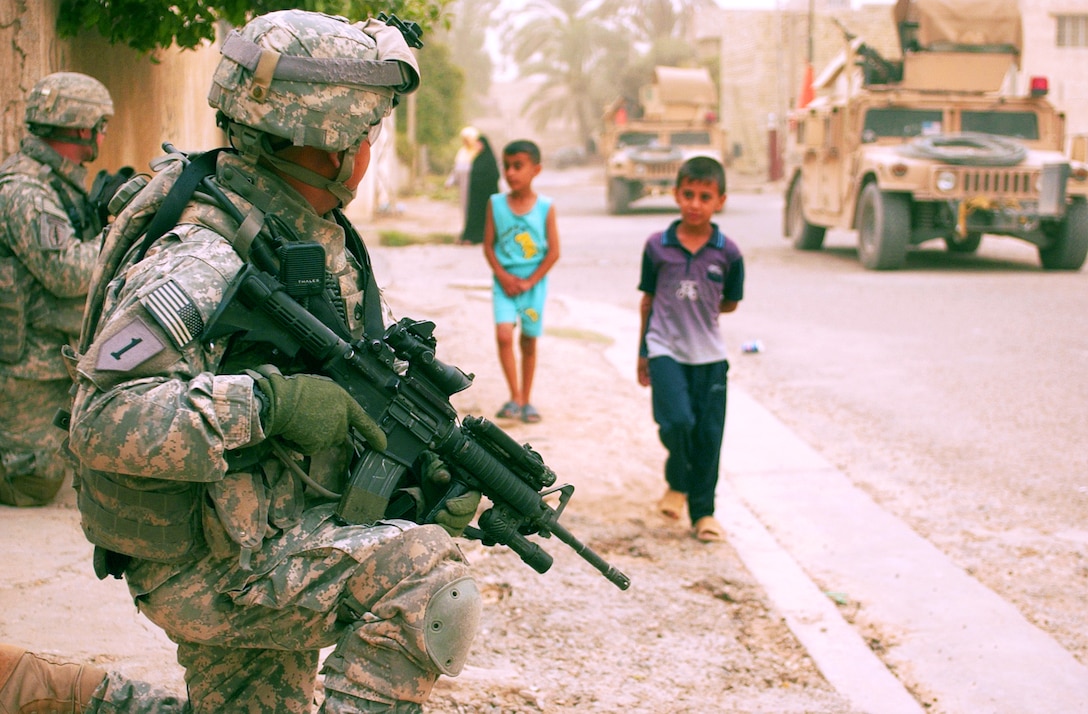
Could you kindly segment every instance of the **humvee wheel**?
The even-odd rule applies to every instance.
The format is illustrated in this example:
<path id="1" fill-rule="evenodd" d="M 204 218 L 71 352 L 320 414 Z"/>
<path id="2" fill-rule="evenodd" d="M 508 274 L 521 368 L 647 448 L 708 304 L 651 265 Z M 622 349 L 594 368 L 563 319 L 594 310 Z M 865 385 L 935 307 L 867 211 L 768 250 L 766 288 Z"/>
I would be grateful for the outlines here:
<path id="1" fill-rule="evenodd" d="M 608 188 L 608 210 L 610 214 L 616 215 L 625 213 L 628 209 L 631 199 L 631 191 L 628 182 L 621 178 L 614 178 L 609 181 Z"/>
<path id="2" fill-rule="evenodd" d="M 1042 266 L 1048 270 L 1080 270 L 1088 254 L 1088 202 L 1083 198 L 1074 198 L 1070 204 L 1053 243 L 1047 248 L 1040 248 L 1039 253 Z"/>
<path id="3" fill-rule="evenodd" d="M 800 250 L 818 250 L 822 248 L 826 232 L 826 227 L 809 224 L 804 217 L 802 203 L 801 179 L 799 176 L 792 184 L 787 197 L 786 218 L 786 227 L 794 248 Z"/>
<path id="4" fill-rule="evenodd" d="M 945 237 L 944 241 L 949 252 L 966 254 L 976 252 L 980 246 L 982 238 L 982 234 L 978 232 L 969 232 L 965 237 Z"/>
<path id="5" fill-rule="evenodd" d="M 870 183 L 864 189 L 859 200 L 858 215 L 858 258 L 866 269 L 875 270 L 897 269 L 903 264 L 911 233 L 910 218 L 910 204 L 908 195 L 881 191 L 877 183 Z"/>

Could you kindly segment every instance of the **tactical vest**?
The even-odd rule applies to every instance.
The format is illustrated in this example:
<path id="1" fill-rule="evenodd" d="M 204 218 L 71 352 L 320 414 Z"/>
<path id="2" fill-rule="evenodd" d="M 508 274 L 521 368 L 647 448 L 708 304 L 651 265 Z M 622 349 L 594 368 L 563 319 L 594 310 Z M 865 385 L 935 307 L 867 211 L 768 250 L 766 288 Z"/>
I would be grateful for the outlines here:
<path id="1" fill-rule="evenodd" d="M 36 287 L 37 281 L 5 242 L 0 240 L 0 363 L 17 364 L 24 358 L 31 327 L 36 315 L 49 314 L 65 308 L 61 303 L 66 302 Z M 30 182 L 43 190 L 52 189 L 61 212 L 48 211 L 39 216 L 39 220 L 48 219 L 69 224 L 79 241 L 90 240 L 100 233 L 103 226 L 94 203 L 74 183 L 60 175 L 50 163 L 37 156 L 26 153 L 25 145 L 23 150 L 8 159 L 0 168 L 0 186 L 17 182 Z M 105 171 L 99 192 L 108 190 L 106 183 L 110 175 Z M 75 305 L 69 304 L 66 309 L 72 309 Z"/>

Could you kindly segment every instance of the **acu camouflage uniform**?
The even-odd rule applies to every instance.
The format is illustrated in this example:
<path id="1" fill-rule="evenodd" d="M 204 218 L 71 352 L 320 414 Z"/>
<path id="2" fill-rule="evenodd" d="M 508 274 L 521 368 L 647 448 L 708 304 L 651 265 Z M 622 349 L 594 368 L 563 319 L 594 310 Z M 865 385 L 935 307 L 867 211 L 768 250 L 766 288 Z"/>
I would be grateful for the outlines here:
<path id="1" fill-rule="evenodd" d="M 479 617 L 479 595 L 458 546 L 442 527 L 397 520 L 346 526 L 335 515 L 335 503 L 305 487 L 291 469 L 303 469 L 316 481 L 334 490 L 341 486 L 354 451 L 349 443 L 306 457 L 288 451 L 278 438 L 265 439 L 254 369 L 272 366 L 287 375 L 308 370 L 265 344 L 202 340 L 202 334 L 244 260 L 238 256 L 250 225 L 277 223 L 296 240 L 316 241 L 326 248 L 327 288 L 353 336 L 361 336 L 367 259 L 344 248 L 348 223 L 338 210 L 321 216 L 290 186 L 244 151 L 219 153 L 211 180 L 247 219 L 242 226 L 208 196 L 198 192 L 187 206 L 178 225 L 154 245 L 140 262 L 125 261 L 109 285 L 96 337 L 80 357 L 69 444 L 81 463 L 78 500 L 85 533 L 111 572 L 122 571 L 138 609 L 176 641 L 193 712 L 310 712 L 321 648 L 336 646 L 325 662 L 325 712 L 418 711 L 438 676 L 460 672 Z M 256 18 L 240 36 L 287 55 L 299 53 L 299 41 L 316 57 L 375 56 L 394 33 L 405 55 L 412 57 L 397 31 L 373 20 L 363 29 L 317 13 L 287 11 Z M 168 164 L 119 215 L 110 234 L 120 231 L 181 172 L 179 161 Z M 235 92 L 248 73 L 225 58 L 215 78 L 211 101 L 233 119 L 237 117 L 216 94 Z M 123 681 L 107 678 L 96 692 L 91 711 L 115 711 L 131 692 Z M 393 93 L 368 88 L 352 111 L 360 117 L 388 114 Z M 339 139 L 357 146 L 363 133 Z M 156 711 L 151 694 L 140 711 Z M 360 48 L 344 50 L 345 35 Z"/>
<path id="2" fill-rule="evenodd" d="M 97 210 L 87 198 L 87 169 L 61 156 L 40 137 L 32 135 L 22 139 L 20 150 L 0 165 L 0 504 L 35 507 L 49 502 L 60 488 L 69 466 L 58 450 L 65 434 L 52 423 L 58 408 L 68 406 L 71 381 L 61 357 L 61 348 L 77 339 L 89 282 L 99 250 L 95 238 L 102 228 Z M 107 90 L 95 79 L 76 73 L 57 73 L 40 81 L 28 100 L 27 118 L 68 128 L 90 128 L 102 117 L 114 113 Z M 55 104 L 43 107 L 42 87 L 54 91 Z"/>

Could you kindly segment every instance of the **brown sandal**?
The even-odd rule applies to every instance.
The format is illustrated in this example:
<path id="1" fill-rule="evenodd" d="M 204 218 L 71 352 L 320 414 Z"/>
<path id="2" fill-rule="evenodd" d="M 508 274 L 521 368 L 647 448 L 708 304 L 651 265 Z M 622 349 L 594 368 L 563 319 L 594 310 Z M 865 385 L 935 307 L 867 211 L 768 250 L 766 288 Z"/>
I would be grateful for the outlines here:
<path id="1" fill-rule="evenodd" d="M 725 541 L 724 530 L 720 523 L 712 516 L 704 516 L 696 521 L 694 525 L 694 537 L 700 541 L 708 543 L 713 542 L 720 542 Z"/>
<path id="2" fill-rule="evenodd" d="M 687 500 L 686 494 L 669 489 L 659 501 L 657 505 L 657 509 L 661 515 L 672 520 L 678 520 L 680 519 Z"/>

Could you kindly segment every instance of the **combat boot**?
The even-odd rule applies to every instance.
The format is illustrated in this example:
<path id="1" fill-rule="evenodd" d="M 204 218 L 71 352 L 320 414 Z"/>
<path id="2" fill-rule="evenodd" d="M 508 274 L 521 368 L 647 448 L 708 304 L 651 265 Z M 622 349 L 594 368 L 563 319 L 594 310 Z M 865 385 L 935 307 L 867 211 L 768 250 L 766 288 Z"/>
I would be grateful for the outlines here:
<path id="1" fill-rule="evenodd" d="M 107 675 L 106 671 L 96 667 L 71 663 L 58 662 L 11 645 L 0 644 L 0 714 L 80 714 L 86 711 L 93 694 Z"/>

